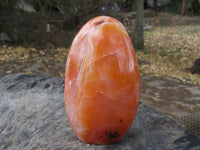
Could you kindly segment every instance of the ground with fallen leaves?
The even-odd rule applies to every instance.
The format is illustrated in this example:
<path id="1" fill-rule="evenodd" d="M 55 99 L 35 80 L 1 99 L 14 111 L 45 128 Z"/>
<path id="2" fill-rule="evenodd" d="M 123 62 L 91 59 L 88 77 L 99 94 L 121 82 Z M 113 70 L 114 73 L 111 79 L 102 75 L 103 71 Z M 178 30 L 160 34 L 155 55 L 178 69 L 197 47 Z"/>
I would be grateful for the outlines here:
<path id="1" fill-rule="evenodd" d="M 142 74 L 152 74 L 156 76 L 169 76 L 180 79 L 181 81 L 200 85 L 200 75 L 196 74 L 191 74 L 190 71 L 191 68 L 195 59 L 200 58 L 200 25 L 189 25 L 187 26 L 173 26 L 169 27 L 165 26 L 161 27 L 156 27 L 152 29 L 145 32 L 145 47 L 147 52 L 141 51 L 136 50 L 137 55 L 140 66 L 140 70 Z M 0 73 L 2 74 L 7 73 L 5 74 L 16 73 L 21 72 L 31 74 L 38 74 L 55 76 L 64 77 L 65 64 L 67 59 L 68 49 L 64 48 L 60 48 L 48 49 L 39 50 L 34 48 L 14 47 L 13 46 L 1 45 L 0 48 Z"/>
<path id="2" fill-rule="evenodd" d="M 137 55 L 140 63 L 140 70 L 144 73 L 150 73 L 156 76 L 169 76 L 180 79 L 181 81 L 200 85 L 200 75 L 196 74 L 191 74 L 190 71 L 195 60 L 200 57 L 200 25 L 188 25 L 190 26 L 158 27 L 151 30 L 145 32 L 145 45 L 147 53 L 146 55 L 144 52 L 137 51 Z"/>
<path id="3" fill-rule="evenodd" d="M 68 49 L 64 48 L 48 49 L 39 50 L 35 48 L 25 48 L 20 46 L 16 47 L 15 47 L 4 45 L 0 47 L 0 73 L 4 73 L 8 74 L 13 73 L 18 73 L 37 74 L 46 75 L 64 77 L 65 62 L 66 62 L 67 57 Z"/>

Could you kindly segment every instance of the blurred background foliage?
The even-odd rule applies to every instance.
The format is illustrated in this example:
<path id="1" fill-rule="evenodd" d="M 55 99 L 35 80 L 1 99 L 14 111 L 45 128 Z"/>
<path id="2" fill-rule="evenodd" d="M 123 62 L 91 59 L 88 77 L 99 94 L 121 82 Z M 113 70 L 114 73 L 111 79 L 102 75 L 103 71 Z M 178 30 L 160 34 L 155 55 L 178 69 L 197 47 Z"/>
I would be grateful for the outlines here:
<path id="1" fill-rule="evenodd" d="M 167 2 L 166 5 L 163 10 L 168 13 L 176 14 L 180 14 L 182 10 L 183 3 L 185 2 L 185 13 L 188 15 L 192 15 L 190 16 L 197 15 L 199 16 L 200 14 L 200 1 L 198 0 L 160 0 L 163 1 Z"/>
<path id="2" fill-rule="evenodd" d="M 69 46 L 74 35 L 81 26 L 91 18 L 95 16 L 102 15 L 101 11 L 101 7 L 109 2 L 105 0 L 98 1 L 96 0 L 89 0 L 85 1 L 79 0 L 50 0 L 46 1 L 42 0 L 0 0 L 0 33 L 4 32 L 8 35 L 12 44 L 23 45 L 27 45 L 31 44 L 35 46 L 43 47 L 48 46 Z M 110 3 L 115 2 L 123 2 L 120 0 L 116 1 L 109 1 Z"/>
<path id="3" fill-rule="evenodd" d="M 135 0 L 69 0 L 7 0 L 0 0 L 0 33 L 6 33 L 9 38 L 9 43 L 16 45 L 32 46 L 36 47 L 45 48 L 58 46 L 63 47 L 69 47 L 73 38 L 77 32 L 81 27 L 86 22 L 90 19 L 95 16 L 102 15 L 109 15 L 114 17 L 121 21 L 121 16 L 119 16 L 118 12 L 126 12 L 135 11 Z M 181 14 L 182 0 L 158 0 L 159 3 L 163 3 L 158 10 L 161 11 Z M 199 0 L 187 0 L 186 11 L 188 15 L 200 15 L 200 7 Z M 145 0 L 145 9 L 152 7 L 148 5 L 149 1 Z"/>

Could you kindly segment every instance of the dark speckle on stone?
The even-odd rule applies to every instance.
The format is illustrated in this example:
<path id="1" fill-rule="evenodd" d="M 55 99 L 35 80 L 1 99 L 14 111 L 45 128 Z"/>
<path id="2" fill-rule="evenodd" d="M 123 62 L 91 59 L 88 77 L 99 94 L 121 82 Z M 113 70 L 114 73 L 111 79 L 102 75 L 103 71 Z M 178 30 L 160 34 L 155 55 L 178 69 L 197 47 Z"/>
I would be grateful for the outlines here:
<path id="1" fill-rule="evenodd" d="M 103 138 L 103 136 L 99 136 L 102 138 Z"/>
<path id="2" fill-rule="evenodd" d="M 49 88 L 51 85 L 48 83 L 47 83 L 44 88 L 45 89 Z"/>
<path id="3" fill-rule="evenodd" d="M 122 120 L 119 121 L 122 122 Z"/>
<path id="4" fill-rule="evenodd" d="M 14 88 L 15 86 L 15 84 L 14 84 L 12 85 L 11 85 L 7 88 L 8 90 Z"/>
<path id="5" fill-rule="evenodd" d="M 28 75 L 25 74 L 21 75 L 16 78 L 16 81 L 19 81 L 24 80 L 28 78 L 32 79 L 33 78 L 38 76 L 34 75 Z"/>
<path id="6" fill-rule="evenodd" d="M 50 78 L 48 77 L 44 77 L 39 80 L 37 80 L 41 82 L 46 80 Z"/>
<path id="7" fill-rule="evenodd" d="M 108 135 L 109 139 L 111 140 L 115 138 L 120 136 L 118 131 L 112 132 L 111 130 Z"/>
<path id="8" fill-rule="evenodd" d="M 28 88 L 34 88 L 37 84 L 37 82 L 37 81 L 30 84 L 27 85 Z"/>

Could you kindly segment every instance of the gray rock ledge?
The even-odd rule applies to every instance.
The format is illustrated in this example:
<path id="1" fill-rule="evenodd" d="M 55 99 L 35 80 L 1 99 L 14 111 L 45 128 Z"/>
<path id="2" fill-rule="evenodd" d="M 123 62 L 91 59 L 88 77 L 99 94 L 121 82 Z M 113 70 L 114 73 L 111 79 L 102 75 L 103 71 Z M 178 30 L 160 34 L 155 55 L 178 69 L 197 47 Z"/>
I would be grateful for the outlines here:
<path id="1" fill-rule="evenodd" d="M 0 75 L 0 150 L 12 150 L 16 149 L 21 150 L 29 150 L 50 149 L 54 150 L 58 149 L 65 150 L 108 150 L 112 149 L 117 150 L 135 150 L 139 149 L 144 150 L 172 150 L 176 149 L 181 150 L 186 150 L 190 149 L 195 150 L 200 150 L 200 139 L 191 132 L 180 125 L 175 121 L 166 116 L 143 103 L 140 103 L 136 118 L 131 128 L 128 133 L 119 143 L 108 145 L 89 145 L 78 140 L 74 134 L 69 124 L 66 113 L 64 102 L 64 80 L 60 78 L 36 75 L 16 74 L 9 75 Z"/>

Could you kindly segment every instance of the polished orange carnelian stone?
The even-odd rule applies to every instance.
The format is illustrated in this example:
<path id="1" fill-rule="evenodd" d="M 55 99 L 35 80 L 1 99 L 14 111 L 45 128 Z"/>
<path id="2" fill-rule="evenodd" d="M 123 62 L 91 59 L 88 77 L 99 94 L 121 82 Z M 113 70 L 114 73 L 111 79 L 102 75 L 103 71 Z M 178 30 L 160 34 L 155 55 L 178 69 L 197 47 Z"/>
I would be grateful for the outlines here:
<path id="1" fill-rule="evenodd" d="M 68 56 L 65 75 L 65 101 L 68 118 L 71 126 L 74 132 L 79 139 L 87 143 L 98 144 L 105 144 L 118 142 L 119 140 L 123 138 L 129 129 L 136 115 L 140 93 L 140 79 L 138 66 L 133 46 L 126 30 L 120 22 L 113 18 L 105 16 L 100 16 L 91 20 L 83 26 L 76 36 L 71 46 Z"/>

